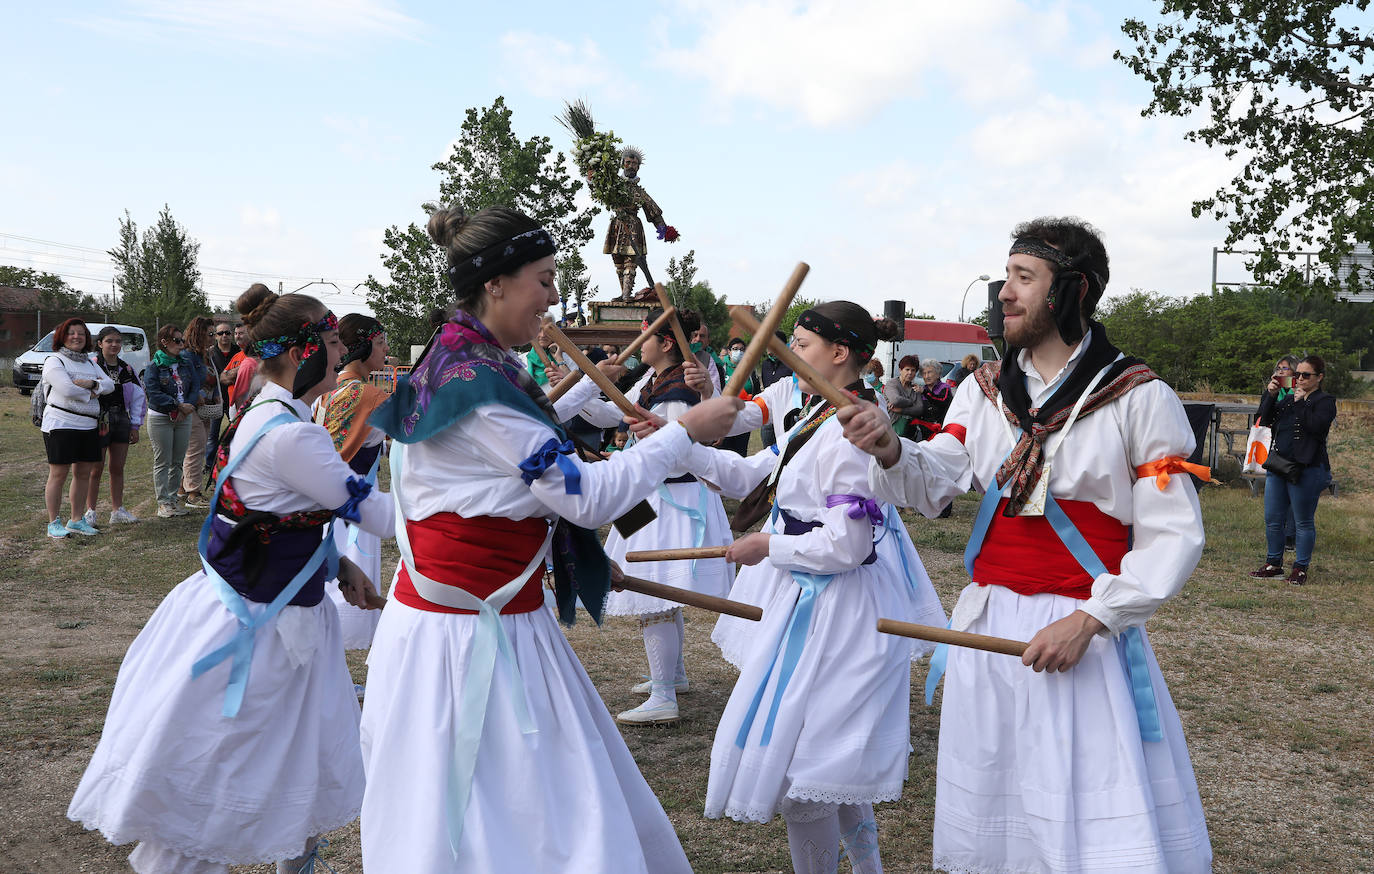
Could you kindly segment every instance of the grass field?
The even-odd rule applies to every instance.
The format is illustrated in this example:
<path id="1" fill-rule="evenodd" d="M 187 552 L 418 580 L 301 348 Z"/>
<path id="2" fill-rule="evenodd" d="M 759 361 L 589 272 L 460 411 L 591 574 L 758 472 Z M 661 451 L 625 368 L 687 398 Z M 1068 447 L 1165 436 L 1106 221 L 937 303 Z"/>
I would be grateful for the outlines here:
<path id="1" fill-rule="evenodd" d="M 1337 421 L 1331 445 L 1342 496 L 1322 498 L 1317 515 L 1318 541 L 1310 582 L 1304 588 L 1245 576 L 1263 561 L 1262 507 L 1243 487 L 1207 487 L 1202 498 L 1209 544 L 1187 589 L 1150 621 L 1149 632 L 1186 730 L 1220 872 L 1374 872 L 1374 524 L 1374 419 Z M 157 521 L 151 490 L 151 452 L 146 441 L 131 452 L 127 506 L 146 521 L 89 538 L 50 541 L 45 535 L 41 491 L 46 470 L 40 435 L 28 420 L 27 398 L 0 386 L 0 599 L 6 641 L 0 655 L 0 868 L 1 872 L 114 872 L 126 870 L 126 853 L 65 819 L 66 805 L 97 741 L 120 659 L 163 595 L 195 568 L 196 516 Z M 629 746 L 671 818 L 697 872 L 782 871 L 789 867 L 782 821 L 764 827 L 702 818 L 711 737 L 735 677 L 709 642 L 712 615 L 689 609 L 687 659 L 693 689 L 682 697 L 683 721 L 670 727 L 625 731 Z M 886 871 L 928 871 L 939 702 L 930 709 L 919 699 L 926 668 L 913 670 L 911 772 L 903 801 L 878 808 L 880 839 Z M 568 635 L 612 713 L 639 703 L 628 690 L 644 670 L 643 645 L 633 621 L 612 619 L 601 629 L 582 621 Z M 947 608 L 965 583 L 960 558 L 976 504 L 965 496 L 949 520 L 906 519 Z M 340 873 L 361 871 L 356 825 L 333 834 L 326 858 Z M 356 653 L 349 658 L 357 680 L 366 672 Z M 234 870 L 268 873 L 268 865 Z"/>

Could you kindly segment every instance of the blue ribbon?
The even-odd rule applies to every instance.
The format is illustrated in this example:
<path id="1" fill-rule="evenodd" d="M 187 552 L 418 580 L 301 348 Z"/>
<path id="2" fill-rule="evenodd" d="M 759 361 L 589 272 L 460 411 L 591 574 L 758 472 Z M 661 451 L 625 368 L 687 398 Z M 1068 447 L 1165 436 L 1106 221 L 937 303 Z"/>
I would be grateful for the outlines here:
<path id="1" fill-rule="evenodd" d="M 345 547 L 356 549 L 359 554 L 370 559 L 376 556 L 357 546 L 360 530 L 358 525 L 351 524 L 347 526 L 348 534 Z M 379 451 L 368 473 L 365 480 L 372 488 L 376 485 L 381 455 Z"/>
<path id="2" fill-rule="evenodd" d="M 931 656 L 925 688 L 925 702 L 927 706 L 931 706 L 936 688 L 946 669 L 949 645 L 945 643 L 939 643 Z M 947 622 L 946 628 L 949 628 L 951 623 Z"/>
<path id="3" fill-rule="evenodd" d="M 569 456 L 576 451 L 573 441 L 569 439 L 561 443 L 555 438 L 549 438 L 547 442 L 532 454 L 518 464 L 523 482 L 527 485 L 540 478 L 549 467 L 556 463 L 564 475 L 565 494 L 582 495 L 580 470 Z"/>
<path id="4" fill-rule="evenodd" d="M 373 484 L 361 477 L 351 477 L 345 480 L 350 496 L 343 505 L 333 510 L 334 515 L 348 522 L 361 523 L 360 503 L 373 491 Z"/>
<path id="5" fill-rule="evenodd" d="M 294 412 L 279 415 L 265 424 L 242 449 L 237 451 L 216 478 L 216 489 L 198 539 L 198 551 L 205 574 L 211 580 L 222 603 L 235 617 L 241 627 L 228 643 L 203 656 L 192 665 L 193 680 L 221 662 L 233 657 L 222 713 L 227 718 L 234 718 L 240 709 L 248 681 L 257 631 L 278 615 L 327 559 L 329 577 L 337 577 L 337 556 L 332 535 L 332 520 L 326 530 L 320 546 L 312 553 L 306 564 L 255 619 L 249 611 L 245 599 L 209 564 L 207 552 L 212 523 L 224 483 L 262 437 L 273 428 L 299 420 Z"/>
<path id="6" fill-rule="evenodd" d="M 666 484 L 660 483 L 657 489 L 659 496 L 664 503 L 684 513 L 691 519 L 694 530 L 694 548 L 700 548 L 704 543 L 707 526 L 706 511 L 708 495 L 707 489 L 698 480 L 697 484 L 699 491 L 698 508 L 694 509 L 679 504 L 674 501 Z M 693 559 L 690 566 L 690 573 L 695 576 L 698 559 Z"/>
<path id="7" fill-rule="evenodd" d="M 735 742 L 737 747 L 744 748 L 766 690 L 767 684 L 781 655 L 782 663 L 775 692 L 760 739 L 760 746 L 767 746 L 770 741 L 780 703 L 801 655 L 807 637 L 816 599 L 834 578 L 834 575 L 819 575 L 793 571 L 792 576 L 801 588 L 801 594 L 794 607 L 780 647 L 765 673 L 746 713 Z"/>

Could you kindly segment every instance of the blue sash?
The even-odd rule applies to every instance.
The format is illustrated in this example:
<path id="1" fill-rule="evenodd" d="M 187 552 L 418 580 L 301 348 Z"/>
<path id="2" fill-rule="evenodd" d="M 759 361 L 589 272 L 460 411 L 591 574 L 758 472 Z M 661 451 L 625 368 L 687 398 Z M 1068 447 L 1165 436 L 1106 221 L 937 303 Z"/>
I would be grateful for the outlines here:
<path id="1" fill-rule="evenodd" d="M 240 628 L 229 642 L 200 658 L 192 667 L 192 679 L 197 678 L 211 668 L 232 657 L 232 664 L 222 712 L 226 718 L 235 718 L 241 706 L 249 676 L 256 635 L 259 630 L 273 620 L 301 589 L 323 563 L 328 562 L 326 578 L 337 578 L 338 562 L 332 534 L 332 520 L 326 528 L 321 543 L 310 556 L 305 565 L 254 619 L 244 598 L 214 569 L 207 556 L 207 546 L 221 491 L 232 473 L 265 434 L 277 426 L 299 421 L 299 417 L 292 411 L 277 416 L 267 422 L 242 449 L 238 450 L 216 477 L 216 488 L 198 539 L 198 551 L 204 572 L 211 581 L 220 600 L 238 621 Z"/>

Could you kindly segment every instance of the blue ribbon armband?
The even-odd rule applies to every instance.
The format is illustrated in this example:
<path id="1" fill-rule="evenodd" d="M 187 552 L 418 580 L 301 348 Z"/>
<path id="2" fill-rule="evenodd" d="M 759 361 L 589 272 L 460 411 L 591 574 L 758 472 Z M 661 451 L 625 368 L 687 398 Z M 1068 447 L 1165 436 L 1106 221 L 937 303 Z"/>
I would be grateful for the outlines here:
<path id="1" fill-rule="evenodd" d="M 361 522 L 360 503 L 373 491 L 373 484 L 362 477 L 350 477 L 346 482 L 350 495 L 344 504 L 332 511 L 335 516 L 356 524 Z"/>
<path id="2" fill-rule="evenodd" d="M 523 482 L 530 486 L 534 480 L 539 479 L 548 468 L 556 464 L 564 476 L 565 494 L 582 495 L 580 470 L 570 457 L 576 450 L 571 438 L 560 443 L 556 438 L 551 438 L 532 454 L 518 464 Z"/>

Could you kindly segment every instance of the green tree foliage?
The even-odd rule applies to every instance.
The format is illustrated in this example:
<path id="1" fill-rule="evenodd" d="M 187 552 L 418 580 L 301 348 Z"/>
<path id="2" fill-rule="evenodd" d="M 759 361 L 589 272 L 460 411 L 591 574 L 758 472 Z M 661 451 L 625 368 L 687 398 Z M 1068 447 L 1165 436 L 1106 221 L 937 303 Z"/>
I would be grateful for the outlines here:
<path id="1" fill-rule="evenodd" d="M 1132 52 L 1115 55 L 1150 85 L 1154 94 L 1143 115 L 1195 116 L 1201 123 L 1187 138 L 1219 149 L 1244 164 L 1231 182 L 1191 206 L 1194 217 L 1206 213 L 1228 222 L 1227 247 L 1241 245 L 1264 252 L 1249 265 L 1260 279 L 1294 293 L 1317 291 L 1328 296 L 1337 288 L 1334 271 L 1357 242 L 1374 243 L 1374 51 L 1367 0 L 1239 0 L 1223 3 L 1206 0 L 1161 0 L 1157 19 L 1126 19 L 1122 29 L 1134 43 Z M 1306 280 L 1292 252 L 1319 249 L 1322 263 L 1334 273 Z M 1374 281 L 1367 271 L 1349 271 L 1347 288 Z"/>
<path id="2" fill-rule="evenodd" d="M 780 322 L 779 329 L 790 338 L 798 318 L 805 311 L 816 306 L 821 301 L 802 297 L 795 297 Z"/>
<path id="3" fill-rule="evenodd" d="M 557 269 L 556 284 L 561 303 L 561 315 L 569 324 L 586 325 L 586 303 L 598 293 L 598 287 L 591 285 L 585 264 L 578 250 L 572 249 L 563 257 L 557 258 Z"/>
<path id="4" fill-rule="evenodd" d="M 69 312 L 90 312 L 103 310 L 102 303 L 94 296 L 82 293 L 71 286 L 59 275 L 29 268 L 22 268 L 0 264 L 0 285 L 18 288 L 34 289 L 39 291 L 39 304 L 42 309 Z"/>
<path id="5" fill-rule="evenodd" d="M 441 174 L 438 201 L 472 213 L 490 206 L 510 206 L 536 219 L 552 233 L 560 249 L 559 276 L 572 292 L 578 291 L 574 279 L 586 271 L 576 250 L 592 238 L 591 223 L 597 209 L 578 210 L 573 198 L 583 184 L 571 176 L 563 153 L 554 153 L 549 137 L 537 136 L 522 141 L 511 129 L 512 112 L 499 96 L 489 108 L 468 108 L 450 156 L 431 167 Z M 446 280 L 444 255 L 419 224 L 389 227 L 384 234 L 383 265 L 390 275 L 387 282 L 370 275 L 365 283 L 368 303 L 387 330 L 389 341 L 400 349 L 426 342 L 431 332 L 429 316 L 433 310 L 451 307 L 454 298 Z M 427 214 L 436 208 L 432 203 L 424 205 Z"/>
<path id="6" fill-rule="evenodd" d="M 209 313 L 211 308 L 201 287 L 201 275 L 197 265 L 199 245 L 172 216 L 168 206 L 164 205 L 155 224 L 139 235 L 137 227 L 127 210 L 119 223 L 119 243 L 108 252 L 115 263 L 115 284 L 120 296 L 119 320 L 145 328 L 151 336 L 159 324 L 170 323 L 184 325 L 194 316 Z"/>
<path id="7" fill-rule="evenodd" d="M 1275 313 L 1274 292 L 1266 289 L 1225 290 L 1188 299 L 1174 298 L 1136 290 L 1125 296 L 1105 300 L 1098 314 L 1114 344 L 1124 352 L 1144 359 L 1163 379 L 1180 392 L 1205 387 L 1220 391 L 1254 393 L 1267 381 L 1275 361 L 1285 354 L 1320 354 L 1327 362 L 1326 390 L 1339 394 L 1350 389 L 1349 371 L 1355 359 L 1336 338 L 1330 322 Z"/>
<path id="8" fill-rule="evenodd" d="M 695 310 L 709 328 L 712 345 L 718 349 L 723 346 L 732 325 L 727 304 L 724 298 L 715 296 L 708 281 L 698 279 L 694 250 L 690 250 L 680 258 L 670 258 L 667 270 L 669 279 L 665 286 L 675 306 L 681 309 Z"/>

